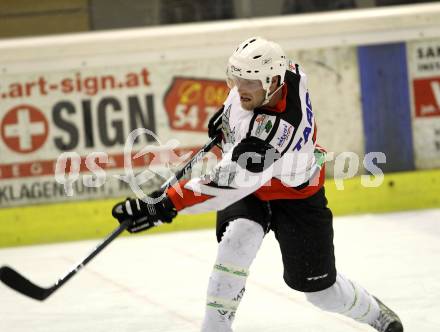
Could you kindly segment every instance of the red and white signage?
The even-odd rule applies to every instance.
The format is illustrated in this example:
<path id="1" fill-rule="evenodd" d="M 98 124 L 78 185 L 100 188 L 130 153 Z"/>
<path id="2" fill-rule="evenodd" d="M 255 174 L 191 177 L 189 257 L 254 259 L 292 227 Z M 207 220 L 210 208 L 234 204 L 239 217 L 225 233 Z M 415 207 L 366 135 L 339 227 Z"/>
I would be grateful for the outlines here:
<path id="1" fill-rule="evenodd" d="M 413 136 L 415 163 L 416 167 L 420 169 L 440 167 L 440 39 L 436 40 L 407 42 L 407 50 L 410 79 L 410 86 L 412 90 L 413 110 Z"/>
<path id="2" fill-rule="evenodd" d="M 209 119 L 223 104 L 229 92 L 229 88 L 224 80 L 215 80 L 175 77 L 170 87 L 165 96 L 164 105 L 169 118 L 169 124 L 172 129 L 178 130 L 202 132 L 206 132 Z"/>
<path id="3" fill-rule="evenodd" d="M 80 67 L 56 71 L 46 68 L 29 73 L 4 74 L 0 87 L 0 207 L 76 199 L 87 199 L 133 195 L 129 186 L 115 176 L 125 175 L 124 147 L 129 133 L 138 128 L 146 128 L 159 137 L 161 145 L 172 139 L 176 139 L 181 143 L 173 152 L 182 155 L 194 150 L 206 141 L 207 123 L 211 115 L 220 107 L 228 92 L 226 85 L 222 79 L 173 77 L 178 64 L 169 63 L 158 67 L 141 64 L 100 67 Z M 74 184 L 74 197 L 66 197 L 63 186 L 54 179 L 56 160 L 63 152 L 73 152 L 81 157 L 80 177 Z M 104 185 L 98 188 L 90 188 L 84 185 L 82 178 L 91 171 L 86 165 L 86 158 L 95 152 L 103 152 L 108 156 L 107 163 L 98 165 L 107 173 Z M 166 151 L 161 153 L 161 165 L 156 165 L 152 156 L 146 155 L 141 158 L 132 158 L 132 165 L 139 172 L 150 166 L 152 170 L 162 167 L 168 159 Z M 139 137 L 133 145 L 133 154 L 148 145 L 157 144 L 156 139 L 145 134 Z M 146 193 L 160 186 L 165 179 L 152 178 L 144 183 L 143 189 Z M 199 67 L 202 72 L 212 63 L 206 61 L 205 67 Z M 222 67 L 219 76 L 223 75 Z"/>
<path id="4" fill-rule="evenodd" d="M 433 77 L 435 78 L 430 78 L 414 79 L 413 82 L 415 113 L 415 117 L 440 117 L 440 77 Z"/>

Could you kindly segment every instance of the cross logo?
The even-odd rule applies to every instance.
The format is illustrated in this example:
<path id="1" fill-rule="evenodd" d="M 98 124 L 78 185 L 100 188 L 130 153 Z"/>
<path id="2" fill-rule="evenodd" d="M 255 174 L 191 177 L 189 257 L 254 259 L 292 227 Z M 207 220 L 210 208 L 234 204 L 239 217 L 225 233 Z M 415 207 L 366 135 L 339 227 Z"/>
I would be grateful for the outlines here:
<path id="1" fill-rule="evenodd" d="M 33 106 L 27 105 L 19 105 L 7 111 L 3 119 L 0 130 L 2 139 L 6 146 L 10 148 L 13 151 L 20 153 L 28 153 L 33 152 L 40 148 L 45 142 L 48 136 L 48 121 L 40 110 Z"/>

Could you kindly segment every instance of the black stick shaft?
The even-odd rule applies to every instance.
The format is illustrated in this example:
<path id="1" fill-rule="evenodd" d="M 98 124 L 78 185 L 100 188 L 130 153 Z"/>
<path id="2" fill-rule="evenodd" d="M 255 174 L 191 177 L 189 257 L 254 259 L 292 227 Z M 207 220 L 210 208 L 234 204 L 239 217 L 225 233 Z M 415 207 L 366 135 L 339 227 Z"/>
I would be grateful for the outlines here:
<path id="1" fill-rule="evenodd" d="M 64 276 L 57 281 L 55 285 L 57 289 L 63 285 L 89 262 L 105 248 L 109 244 L 125 230 L 130 224 L 130 220 L 126 220 L 119 225 L 119 227 L 114 230 L 98 245 L 79 263 Z"/>

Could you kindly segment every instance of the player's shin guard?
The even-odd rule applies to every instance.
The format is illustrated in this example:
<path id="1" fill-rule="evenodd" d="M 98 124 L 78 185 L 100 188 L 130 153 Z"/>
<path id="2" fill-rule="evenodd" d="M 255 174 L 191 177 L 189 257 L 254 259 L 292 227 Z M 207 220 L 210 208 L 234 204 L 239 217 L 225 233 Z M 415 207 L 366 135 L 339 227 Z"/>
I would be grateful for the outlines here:
<path id="1" fill-rule="evenodd" d="M 204 319 L 202 327 L 202 332 L 221 332 L 232 331 L 231 327 L 236 311 L 245 289 L 245 285 L 248 274 L 248 270 L 260 247 L 264 236 L 263 228 L 258 224 L 248 219 L 240 218 L 230 223 L 225 232 L 219 245 L 218 250 L 217 259 L 210 277 L 207 295 L 207 305 Z"/>
<path id="2" fill-rule="evenodd" d="M 306 293 L 307 300 L 323 310 L 342 314 L 362 323 L 371 324 L 378 318 L 380 311 L 378 303 L 376 301 L 365 289 L 341 275 L 338 273 L 336 282 L 330 287 L 324 290 L 316 292 Z"/>

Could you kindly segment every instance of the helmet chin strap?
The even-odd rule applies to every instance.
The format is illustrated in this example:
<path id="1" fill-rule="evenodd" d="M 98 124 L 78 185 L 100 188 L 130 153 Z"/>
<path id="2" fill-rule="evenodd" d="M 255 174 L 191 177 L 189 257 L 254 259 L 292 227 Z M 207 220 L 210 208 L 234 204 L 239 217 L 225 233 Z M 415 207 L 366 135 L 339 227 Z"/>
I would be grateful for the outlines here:
<path id="1" fill-rule="evenodd" d="M 262 106 L 266 105 L 270 100 L 276 92 L 277 92 L 283 87 L 284 83 L 284 81 L 280 86 L 275 89 L 272 93 L 269 93 L 270 90 L 268 89 L 266 93 L 266 97 L 262 104 Z"/>

